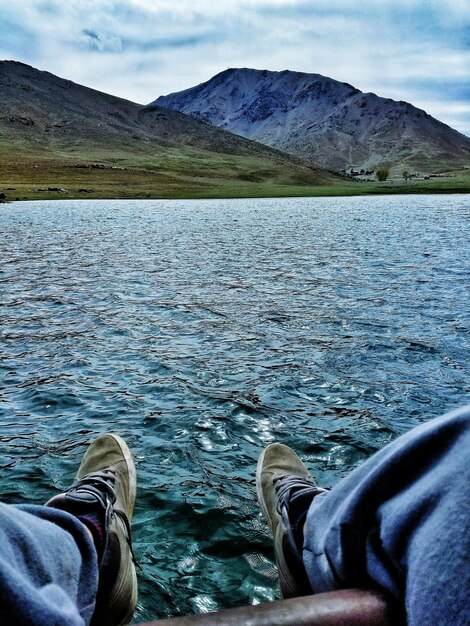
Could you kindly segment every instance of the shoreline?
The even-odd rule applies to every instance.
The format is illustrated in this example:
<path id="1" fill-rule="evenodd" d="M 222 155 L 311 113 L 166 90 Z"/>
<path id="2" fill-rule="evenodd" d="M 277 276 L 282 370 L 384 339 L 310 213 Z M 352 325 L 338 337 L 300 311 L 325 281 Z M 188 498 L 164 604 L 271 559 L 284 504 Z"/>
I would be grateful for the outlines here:
<path id="1" fill-rule="evenodd" d="M 466 187 L 433 189 L 421 187 L 410 190 L 390 187 L 381 189 L 357 192 L 347 189 L 335 189 L 317 190 L 313 192 L 302 190 L 295 192 L 288 190 L 284 193 L 225 194 L 221 193 L 179 194 L 144 194 L 140 193 L 119 195 L 115 194 L 80 194 L 52 192 L 48 195 L 32 193 L 21 194 L 20 196 L 7 196 L 0 199 L 0 204 L 9 204 L 19 202 L 31 202 L 79 200 L 87 201 L 94 200 L 212 200 L 258 199 L 307 198 L 343 198 L 347 197 L 388 196 L 395 195 L 399 196 L 436 195 L 465 195 L 470 194 L 470 186 Z"/>
<path id="2" fill-rule="evenodd" d="M 40 183 L 38 180 L 25 182 L 12 179 L 0 182 L 0 193 L 6 196 L 0 198 L 0 203 L 45 200 L 138 200 L 148 200 L 239 199 L 299 197 L 352 197 L 365 196 L 466 194 L 470 193 L 470 172 L 466 169 L 450 179 L 433 179 L 424 181 L 408 182 L 394 181 L 378 183 L 347 182 L 334 184 L 306 185 L 280 185 L 267 182 L 234 184 L 233 181 L 220 181 L 220 184 L 209 185 L 187 180 L 187 184 L 159 185 L 152 181 L 136 181 L 122 182 L 118 180 L 83 180 L 77 185 L 75 181 L 67 180 Z"/>
<path id="3" fill-rule="evenodd" d="M 45 200 L 114 199 L 130 200 L 139 199 L 164 200 L 177 199 L 181 200 L 198 199 L 238 199 L 300 197 L 346 197 L 433 194 L 470 194 L 470 168 L 451 171 L 426 179 L 405 180 L 396 176 L 383 182 L 337 179 L 314 182 L 302 180 L 279 179 L 277 172 L 265 172 L 262 179 L 247 180 L 238 172 L 215 170 L 211 180 L 205 172 L 194 172 L 190 175 L 183 171 L 173 170 L 164 174 L 153 169 L 142 169 L 127 166 L 111 169 L 109 165 L 102 168 L 83 168 L 78 174 L 63 164 L 41 162 L 37 165 L 9 162 L 0 167 L 0 202 Z"/>

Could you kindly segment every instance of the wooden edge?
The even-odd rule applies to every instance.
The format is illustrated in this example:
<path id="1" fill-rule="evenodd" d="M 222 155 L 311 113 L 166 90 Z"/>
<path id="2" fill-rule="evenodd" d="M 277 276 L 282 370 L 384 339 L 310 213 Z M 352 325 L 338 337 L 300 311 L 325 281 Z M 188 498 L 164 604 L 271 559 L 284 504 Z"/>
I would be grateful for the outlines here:
<path id="1" fill-rule="evenodd" d="M 392 616 L 392 607 L 383 594 L 369 590 L 350 589 L 314 595 L 228 609 L 219 612 L 186 616 L 143 623 L 135 626 L 396 626 L 402 621 Z"/>

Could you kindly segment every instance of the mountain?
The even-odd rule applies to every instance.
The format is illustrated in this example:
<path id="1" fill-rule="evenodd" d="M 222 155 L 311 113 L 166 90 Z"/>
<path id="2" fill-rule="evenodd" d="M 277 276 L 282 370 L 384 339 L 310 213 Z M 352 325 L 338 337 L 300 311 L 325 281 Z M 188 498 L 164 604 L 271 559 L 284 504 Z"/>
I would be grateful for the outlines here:
<path id="1" fill-rule="evenodd" d="M 17 62 L 3 60 L 0 64 L 0 171 L 0 183 L 31 192 L 31 185 L 67 186 L 68 190 L 76 194 L 78 188 L 93 184 L 95 193 L 105 196 L 139 195 L 150 192 L 152 196 L 237 195 L 259 195 L 274 187 L 289 189 L 293 186 L 315 185 L 332 181 L 332 175 L 280 152 L 223 130 L 179 112 L 162 108 L 157 105 L 145 106 L 99 92 Z"/>
<path id="2" fill-rule="evenodd" d="M 434 172 L 460 168 L 470 163 L 470 139 L 407 102 L 382 98 L 372 93 L 364 93 L 350 85 L 320 75 L 286 71 L 278 72 L 246 69 L 227 69 L 199 86 L 158 98 L 155 103 L 166 108 L 183 112 L 240 135 L 304 158 L 323 167 L 336 170 L 347 169 L 373 169 L 382 163 L 401 173 L 403 168 L 425 172 Z"/>

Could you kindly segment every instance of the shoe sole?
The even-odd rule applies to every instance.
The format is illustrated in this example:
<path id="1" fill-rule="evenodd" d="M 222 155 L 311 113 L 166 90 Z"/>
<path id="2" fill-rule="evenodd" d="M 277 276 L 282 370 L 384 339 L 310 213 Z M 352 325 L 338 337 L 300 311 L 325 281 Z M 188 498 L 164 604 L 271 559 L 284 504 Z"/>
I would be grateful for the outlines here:
<path id="1" fill-rule="evenodd" d="M 119 446 L 122 452 L 128 470 L 129 480 L 129 511 L 126 512 L 130 523 L 132 518 L 136 497 L 137 479 L 135 465 L 131 451 L 124 440 L 119 435 L 112 434 L 108 435 L 113 438 Z M 137 601 L 138 591 L 138 586 L 136 574 L 134 565 L 132 567 L 132 578 L 133 582 L 132 587 L 132 594 L 130 604 L 133 608 L 129 612 L 120 624 L 127 624 L 134 614 Z"/>
<path id="2" fill-rule="evenodd" d="M 270 446 L 265 448 L 259 458 L 257 466 L 256 475 L 256 488 L 258 501 L 260 505 L 263 514 L 272 532 L 273 532 L 273 528 L 269 514 L 265 503 L 264 496 L 261 483 L 261 476 L 263 471 L 263 467 L 265 455 Z"/>
<path id="3" fill-rule="evenodd" d="M 120 448 L 127 467 L 129 479 L 129 510 L 126 512 L 130 523 L 132 519 L 136 496 L 137 480 L 135 465 L 131 451 L 124 440 L 119 435 L 109 434 L 109 436 L 114 439 Z M 138 587 L 137 578 L 134 565 L 132 567 L 132 578 L 133 582 L 132 587 L 132 594 L 130 604 L 133 608 L 129 610 L 128 614 L 126 616 L 120 623 L 120 625 L 128 624 L 134 613 L 138 594 Z"/>
<path id="4" fill-rule="evenodd" d="M 131 521 L 136 498 L 137 478 L 134 460 L 131 452 L 125 441 L 118 435 L 112 434 L 108 434 L 108 436 L 114 439 L 120 448 L 127 467 L 129 479 L 129 509 L 126 513 L 130 523 Z"/>

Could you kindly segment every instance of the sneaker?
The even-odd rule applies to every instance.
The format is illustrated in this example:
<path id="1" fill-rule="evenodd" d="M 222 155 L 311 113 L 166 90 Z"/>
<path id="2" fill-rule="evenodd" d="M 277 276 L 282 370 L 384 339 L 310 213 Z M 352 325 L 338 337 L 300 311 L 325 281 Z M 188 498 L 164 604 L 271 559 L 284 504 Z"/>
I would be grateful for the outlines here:
<path id="1" fill-rule="evenodd" d="M 111 626 L 128 623 L 135 609 L 137 598 L 137 582 L 135 568 L 135 560 L 132 548 L 130 524 L 132 517 L 136 492 L 136 473 L 131 453 L 125 442 L 118 435 L 108 434 L 99 437 L 89 446 L 83 458 L 74 483 L 68 490 L 52 498 L 46 505 L 66 511 L 80 518 L 91 531 L 94 537 L 98 555 L 99 573 L 99 584 L 95 610 L 91 624 Z"/>
<path id="2" fill-rule="evenodd" d="M 274 549 L 278 570 L 281 594 L 283 598 L 296 597 L 312 593 L 302 558 L 303 538 L 303 528 L 309 507 L 314 497 L 327 490 L 318 487 L 299 457 L 285 445 L 275 443 L 268 446 L 261 455 L 258 462 L 256 477 L 257 496 L 263 513 L 270 527 L 274 541 Z"/>

